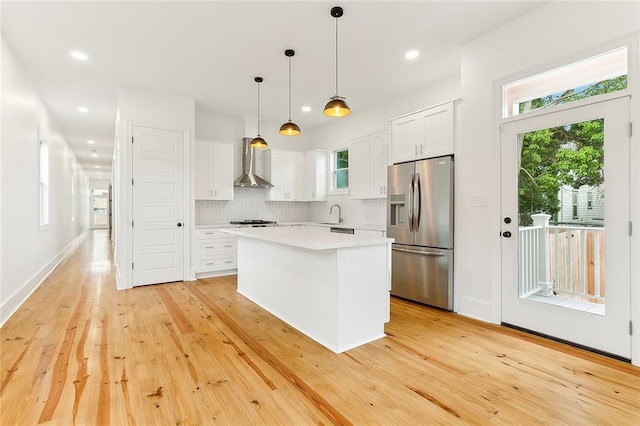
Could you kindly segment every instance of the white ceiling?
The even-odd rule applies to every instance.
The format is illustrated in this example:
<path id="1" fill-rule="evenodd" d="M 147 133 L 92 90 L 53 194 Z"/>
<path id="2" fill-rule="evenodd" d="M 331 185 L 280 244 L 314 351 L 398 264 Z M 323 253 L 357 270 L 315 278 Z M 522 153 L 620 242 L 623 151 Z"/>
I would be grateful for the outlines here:
<path id="1" fill-rule="evenodd" d="M 287 120 L 287 59 L 282 52 L 288 47 L 297 51 L 292 61 L 292 118 L 305 130 L 332 120 L 322 114 L 322 107 L 334 93 L 334 20 L 328 12 L 335 4 L 344 7 L 344 15 L 339 21 L 340 91 L 355 113 L 389 98 L 459 72 L 459 52 L 462 45 L 500 25 L 540 6 L 541 2 L 499 1 L 414 1 L 410 2 L 334 1 L 253 2 L 227 1 L 192 2 L 188 1 L 164 2 L 133 1 L 127 2 L 23 2 L 2 1 L 2 33 L 29 75 L 85 171 L 93 179 L 98 178 L 97 171 L 110 172 L 118 86 L 125 85 L 195 98 L 197 108 L 229 116 L 256 116 L 256 88 L 253 78 L 258 75 L 265 79 L 261 86 L 261 110 L 264 121 L 279 124 Z M 70 57 L 70 50 L 81 50 L 89 55 L 89 61 L 79 62 Z M 417 60 L 407 61 L 403 55 L 411 48 L 421 52 Z M 77 106 L 87 106 L 89 114 L 78 113 Z M 309 113 L 300 112 L 303 104 L 313 108 Z M 94 149 L 100 158 L 91 158 Z"/>

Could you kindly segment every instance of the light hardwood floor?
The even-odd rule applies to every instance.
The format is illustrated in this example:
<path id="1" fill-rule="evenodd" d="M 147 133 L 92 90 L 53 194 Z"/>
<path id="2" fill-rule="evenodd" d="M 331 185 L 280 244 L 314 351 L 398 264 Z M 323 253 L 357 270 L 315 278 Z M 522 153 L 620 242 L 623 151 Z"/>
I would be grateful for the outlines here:
<path id="1" fill-rule="evenodd" d="M 93 231 L 80 248 L 64 261 L 1 329 L 0 422 L 4 426 L 41 424 L 76 425 L 333 424 L 574 424 L 640 425 L 640 369 L 621 362 L 527 334 L 392 298 L 391 321 L 386 327 L 387 337 L 337 356 L 236 293 L 236 280 L 231 277 L 141 287 L 117 292 L 106 231 Z"/>

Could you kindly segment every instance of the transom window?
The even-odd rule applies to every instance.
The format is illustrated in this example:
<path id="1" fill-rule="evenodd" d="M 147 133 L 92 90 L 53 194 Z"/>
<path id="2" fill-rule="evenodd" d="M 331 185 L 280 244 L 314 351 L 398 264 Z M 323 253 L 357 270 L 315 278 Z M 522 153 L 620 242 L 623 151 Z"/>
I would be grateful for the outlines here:
<path id="1" fill-rule="evenodd" d="M 503 107 L 502 114 L 503 118 L 514 116 L 539 109 L 553 107 L 582 99 L 622 90 L 627 89 L 628 61 L 627 46 L 592 57 L 546 72 L 510 83 L 503 86 Z"/>
<path id="2" fill-rule="evenodd" d="M 332 185 L 331 187 L 332 191 L 344 191 L 348 190 L 349 184 L 349 153 L 347 148 L 337 150 L 332 153 Z"/>

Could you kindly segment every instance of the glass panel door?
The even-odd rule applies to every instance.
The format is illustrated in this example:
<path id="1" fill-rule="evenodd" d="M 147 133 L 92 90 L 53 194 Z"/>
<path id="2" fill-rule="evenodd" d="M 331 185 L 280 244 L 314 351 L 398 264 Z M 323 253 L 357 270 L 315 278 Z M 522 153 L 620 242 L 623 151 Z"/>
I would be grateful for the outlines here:
<path id="1" fill-rule="evenodd" d="M 630 339 L 627 325 L 630 318 L 629 238 L 627 227 L 629 219 L 629 138 L 627 132 L 629 117 L 629 98 L 621 98 L 505 124 L 502 131 L 503 239 L 502 315 L 504 322 L 623 357 L 630 358 Z"/>

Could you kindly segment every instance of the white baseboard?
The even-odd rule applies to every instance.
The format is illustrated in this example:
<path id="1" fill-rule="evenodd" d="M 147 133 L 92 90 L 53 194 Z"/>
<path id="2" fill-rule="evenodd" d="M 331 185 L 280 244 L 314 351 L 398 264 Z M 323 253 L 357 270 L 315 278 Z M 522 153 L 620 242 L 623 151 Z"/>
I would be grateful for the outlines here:
<path id="1" fill-rule="evenodd" d="M 27 299 L 42 283 L 58 265 L 70 253 L 79 246 L 86 237 L 90 229 L 86 229 L 85 231 L 74 239 L 70 243 L 28 280 L 11 296 L 0 306 L 0 326 L 4 325 L 6 321 L 10 318 Z"/>
<path id="2" fill-rule="evenodd" d="M 228 270 L 216 271 L 197 273 L 194 279 L 188 281 L 194 281 L 198 279 L 205 278 L 211 278 L 225 276 L 233 275 L 237 275 L 237 269 L 230 269 Z"/>
<path id="3" fill-rule="evenodd" d="M 482 301 L 475 299 L 461 297 L 459 300 L 459 304 L 457 313 L 461 315 L 465 316 L 486 322 L 492 323 L 491 308 L 491 304 L 485 301 Z"/>

